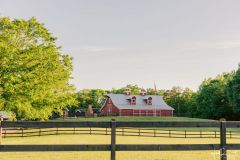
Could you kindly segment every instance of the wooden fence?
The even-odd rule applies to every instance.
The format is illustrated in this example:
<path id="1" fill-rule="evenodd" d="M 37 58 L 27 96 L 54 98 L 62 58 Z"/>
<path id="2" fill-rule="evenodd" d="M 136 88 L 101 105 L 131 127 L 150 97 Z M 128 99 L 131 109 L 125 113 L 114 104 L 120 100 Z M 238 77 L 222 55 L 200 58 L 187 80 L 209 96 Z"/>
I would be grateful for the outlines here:
<path id="1" fill-rule="evenodd" d="M 111 128 L 111 144 L 101 145 L 97 144 L 91 145 L 0 145 L 0 152 L 9 151 L 71 151 L 110 151 L 111 155 L 110 159 L 115 160 L 116 155 L 116 151 L 179 151 L 202 150 L 220 150 L 220 160 L 227 160 L 227 150 L 240 150 L 240 144 L 227 144 L 226 141 L 227 134 L 226 133 L 226 128 L 240 128 L 240 122 L 227 121 L 220 121 L 182 122 L 184 121 L 178 122 L 173 121 L 171 122 L 116 122 L 114 119 L 110 122 L 25 122 L 21 121 L 17 122 L 11 122 L 5 121 L 1 122 L 0 127 L 0 135 L 2 135 L 1 128 Z M 220 132 L 220 144 L 158 144 L 160 145 L 152 144 L 116 144 L 116 136 L 118 128 L 125 128 L 123 127 L 146 128 L 164 128 L 168 127 L 175 128 L 191 128 L 195 127 L 200 128 L 219 128 Z"/>
<path id="2" fill-rule="evenodd" d="M 220 131 L 216 128 L 211 129 L 201 128 L 197 129 L 199 130 L 193 129 L 181 129 L 175 130 L 171 128 L 137 128 L 126 127 L 122 128 L 117 128 L 116 131 L 116 135 L 121 136 L 136 136 L 149 137 L 182 138 L 220 138 Z M 91 128 L 3 128 L 2 131 L 2 138 L 25 137 L 41 136 L 56 135 L 74 135 L 78 134 L 101 135 L 110 135 L 111 133 L 111 128 L 93 128 L 89 127 Z M 226 132 L 226 138 L 233 139 L 240 139 L 240 128 L 238 129 L 231 129 L 227 131 Z"/>

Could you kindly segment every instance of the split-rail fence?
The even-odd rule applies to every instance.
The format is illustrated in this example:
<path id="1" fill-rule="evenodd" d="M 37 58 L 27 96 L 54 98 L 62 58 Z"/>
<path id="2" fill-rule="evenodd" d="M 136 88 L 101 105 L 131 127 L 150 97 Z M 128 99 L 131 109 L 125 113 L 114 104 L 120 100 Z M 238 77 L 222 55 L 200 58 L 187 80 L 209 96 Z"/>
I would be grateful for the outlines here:
<path id="1" fill-rule="evenodd" d="M 131 121 L 126 122 L 113 120 L 109 122 L 48 122 L 26 121 L 19 121 L 15 122 L 3 121 L 0 124 L 0 152 L 23 151 L 111 151 L 110 158 L 112 160 L 116 160 L 116 151 L 180 151 L 203 150 L 219 150 L 221 160 L 227 160 L 227 150 L 240 150 L 240 144 L 231 144 L 227 143 L 226 138 L 227 132 L 227 128 L 240 128 L 240 121 L 202 121 L 198 122 L 180 121 L 167 121 L 163 122 L 153 121 L 139 122 Z M 110 128 L 111 132 L 111 144 L 91 144 L 82 145 L 84 144 L 68 145 L 16 145 L 7 145 L 1 144 L 2 134 L 2 128 Z M 219 140 L 220 140 L 218 144 L 116 144 L 117 128 L 123 128 L 123 127 L 146 128 L 168 128 L 166 127 L 175 128 L 219 128 L 220 132 Z"/>

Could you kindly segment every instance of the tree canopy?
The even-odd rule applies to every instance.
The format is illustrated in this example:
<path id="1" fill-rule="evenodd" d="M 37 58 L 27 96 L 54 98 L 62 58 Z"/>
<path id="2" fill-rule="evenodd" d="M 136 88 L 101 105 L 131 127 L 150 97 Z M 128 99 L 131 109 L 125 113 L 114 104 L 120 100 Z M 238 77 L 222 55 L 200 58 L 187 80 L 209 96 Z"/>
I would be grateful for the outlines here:
<path id="1" fill-rule="evenodd" d="M 239 99 L 240 89 L 240 68 L 237 72 L 223 73 L 214 78 L 205 79 L 199 87 L 198 91 L 194 92 L 194 91 L 188 88 L 183 88 L 176 86 L 170 89 L 166 90 L 162 89 L 160 90 L 156 90 L 152 88 L 147 88 L 147 94 L 156 95 L 162 96 L 166 103 L 175 109 L 174 114 L 178 116 L 184 116 L 214 119 L 226 118 L 228 120 L 235 120 L 239 119 L 240 115 L 239 109 L 240 103 Z M 95 108 L 101 108 L 104 102 L 105 96 L 107 93 L 111 93 L 122 94 L 126 87 L 131 89 L 131 94 L 139 94 L 141 88 L 137 85 L 128 85 L 119 89 L 105 90 L 100 89 L 94 90 L 82 90 L 78 92 L 78 96 L 79 104 L 80 108 L 85 108 L 91 104 Z"/>
<path id="2" fill-rule="evenodd" d="M 230 106 L 226 92 L 226 88 L 228 81 L 231 76 L 231 74 L 222 74 L 213 79 L 210 78 L 206 80 L 200 85 L 197 98 L 197 114 L 203 118 L 216 119 L 224 118 L 231 119 L 232 113 L 232 107 Z"/>
<path id="3" fill-rule="evenodd" d="M 234 119 L 240 120 L 240 63 L 238 68 L 239 69 L 235 72 L 233 76 L 229 81 L 226 88 L 228 99 L 231 106 L 232 106 L 235 118 Z"/>
<path id="4" fill-rule="evenodd" d="M 105 96 L 107 92 L 107 91 L 100 89 L 91 89 L 93 90 L 87 89 L 85 89 L 80 91 L 76 94 L 78 95 L 77 97 L 78 103 L 79 101 L 78 106 L 81 108 L 86 108 L 90 105 L 91 105 L 95 108 L 101 108 L 104 102 Z"/>
<path id="5" fill-rule="evenodd" d="M 75 103 L 73 91 L 74 90 L 73 86 L 69 84 L 70 75 L 72 70 L 72 58 L 67 55 L 62 54 L 60 47 L 56 46 L 56 38 L 40 23 L 34 18 L 28 20 L 20 19 L 0 18 L 0 109 L 14 111 L 18 118 L 23 118 L 29 120 L 41 120 L 48 119 L 52 112 L 62 112 L 62 108 Z"/>

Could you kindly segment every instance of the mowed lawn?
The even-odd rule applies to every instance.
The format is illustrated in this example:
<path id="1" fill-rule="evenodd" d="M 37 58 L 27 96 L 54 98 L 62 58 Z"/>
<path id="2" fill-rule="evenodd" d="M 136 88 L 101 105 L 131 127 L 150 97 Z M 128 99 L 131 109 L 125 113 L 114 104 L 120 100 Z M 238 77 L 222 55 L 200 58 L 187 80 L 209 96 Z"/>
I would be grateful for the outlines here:
<path id="1" fill-rule="evenodd" d="M 49 121 L 64 122 L 72 122 L 91 121 L 105 121 L 109 122 L 113 119 L 115 119 L 117 121 L 164 121 L 189 121 L 214 121 L 216 120 L 206 119 L 195 118 L 181 117 L 161 117 L 145 116 L 141 117 L 125 116 L 104 116 L 102 117 L 89 118 L 81 117 L 75 118 L 77 117 L 65 118 L 66 119 L 60 118 L 51 120 Z M 169 127 L 164 129 L 172 130 L 190 130 L 190 131 L 194 130 L 201 131 L 199 130 L 208 131 L 212 131 L 219 130 L 219 128 L 182 128 L 184 127 L 178 128 L 172 128 Z M 240 130 L 236 128 L 230 129 L 235 131 L 235 130 L 239 131 Z M 161 128 L 163 129 L 165 128 Z"/>
<path id="2" fill-rule="evenodd" d="M 0 160 L 110 160 L 110 152 L 85 152 L 79 151 L 81 152 L 4 152 L 0 153 Z M 174 152 L 176 151 L 146 152 L 117 152 L 117 160 L 219 160 L 219 151 L 188 151 Z M 17 138 L 7 138 L 3 139 L 3 144 L 110 144 L 110 135 L 54 135 L 52 136 L 31 137 Z M 117 144 L 198 144 L 196 143 L 205 144 L 210 144 L 219 143 L 219 139 L 211 138 L 206 139 L 204 138 L 194 138 L 190 139 L 180 138 L 165 138 L 155 137 L 121 136 L 117 136 Z M 228 160 L 240 160 L 240 151 L 228 151 Z M 240 143 L 240 139 L 228 139 L 228 143 Z"/>
<path id="3" fill-rule="evenodd" d="M 61 118 L 52 120 L 53 121 L 112 121 L 110 120 L 115 119 L 117 121 L 211 121 L 213 120 L 203 119 L 196 118 L 180 117 L 161 117 L 145 116 L 141 117 L 123 116 L 107 116 L 109 117 L 105 116 L 104 117 L 100 117 L 90 118 L 81 117 L 75 118 L 76 117 L 68 118 L 64 118 L 66 119 Z"/>

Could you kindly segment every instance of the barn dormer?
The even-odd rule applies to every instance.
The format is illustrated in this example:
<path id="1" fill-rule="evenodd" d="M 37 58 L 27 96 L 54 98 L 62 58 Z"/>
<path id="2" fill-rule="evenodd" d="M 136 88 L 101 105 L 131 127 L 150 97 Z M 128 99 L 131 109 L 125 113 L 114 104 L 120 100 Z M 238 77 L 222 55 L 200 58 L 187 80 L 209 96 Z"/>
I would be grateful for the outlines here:
<path id="1" fill-rule="evenodd" d="M 124 93 L 126 95 L 130 95 L 131 93 L 131 92 L 130 88 L 126 87 Z"/>
<path id="2" fill-rule="evenodd" d="M 143 96 L 147 95 L 146 94 L 146 90 L 142 88 L 140 91 L 140 95 Z"/>
<path id="3" fill-rule="evenodd" d="M 131 99 L 131 105 L 136 105 L 136 97 L 134 95 Z"/>
<path id="4" fill-rule="evenodd" d="M 147 105 L 152 105 L 152 97 L 148 97 L 147 101 Z"/>

